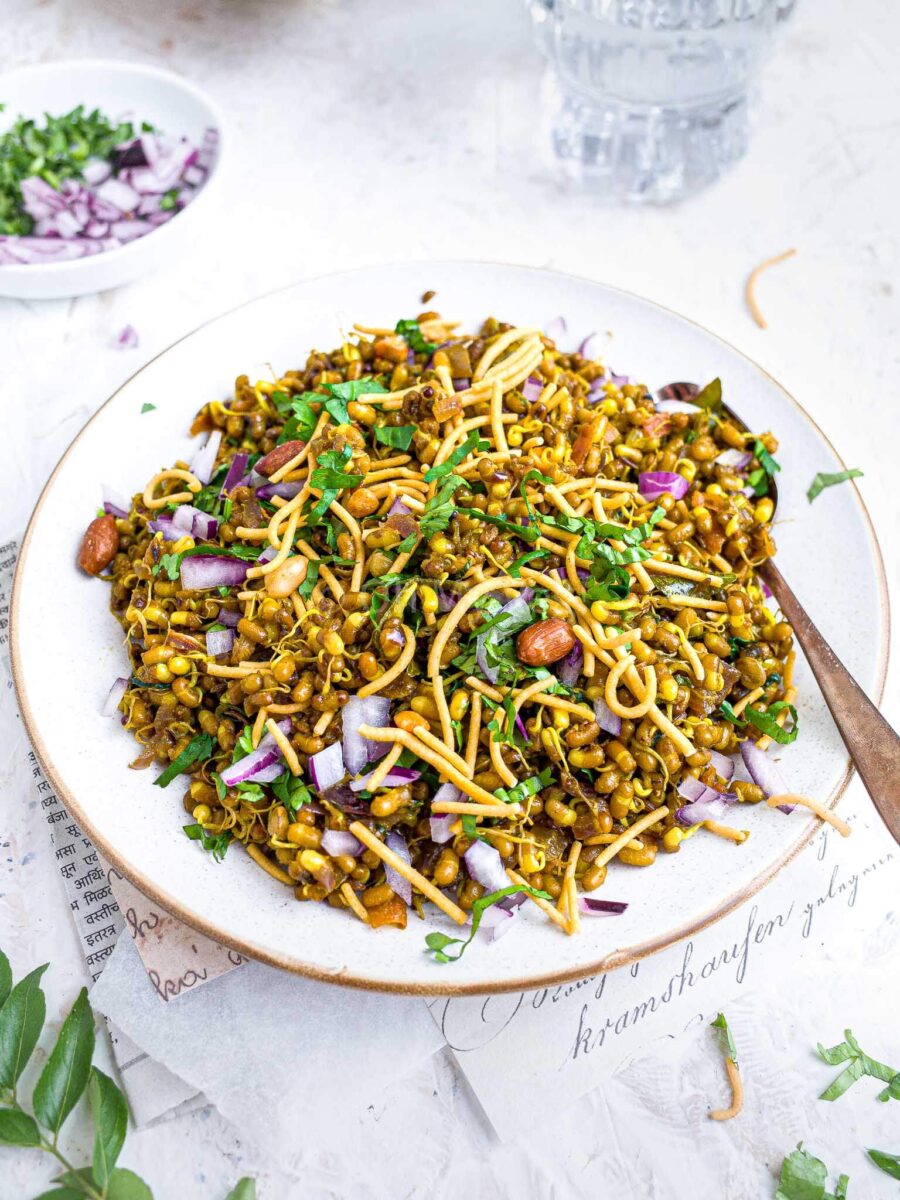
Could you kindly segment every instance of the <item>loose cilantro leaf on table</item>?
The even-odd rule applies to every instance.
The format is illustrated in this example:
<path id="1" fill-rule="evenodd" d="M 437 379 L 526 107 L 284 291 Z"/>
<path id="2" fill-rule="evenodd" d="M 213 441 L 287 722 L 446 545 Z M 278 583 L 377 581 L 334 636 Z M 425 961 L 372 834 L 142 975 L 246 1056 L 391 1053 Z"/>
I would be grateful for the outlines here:
<path id="1" fill-rule="evenodd" d="M 816 474 L 807 492 L 807 500 L 812 503 L 823 490 L 854 478 L 863 477 L 864 471 L 854 468 L 833 473 L 821 472 Z"/>
<path id="2" fill-rule="evenodd" d="M 731 1030 L 723 1013 L 720 1012 L 711 1025 L 721 1031 L 721 1039 L 726 1056 L 737 1066 L 737 1056 L 736 1047 Z"/>
<path id="3" fill-rule="evenodd" d="M 422 333 L 418 321 L 414 319 L 402 319 L 397 322 L 395 332 L 404 338 L 409 346 L 416 353 L 431 354 L 437 349 L 437 345 L 426 339 Z"/>
<path id="4" fill-rule="evenodd" d="M 186 836 L 191 840 L 199 841 L 204 850 L 211 853 L 215 861 L 222 862 L 232 839 L 231 831 L 227 830 L 215 834 L 208 832 L 198 823 L 183 826 L 183 830 Z"/>
<path id="5" fill-rule="evenodd" d="M 804 1150 L 801 1141 L 793 1152 L 784 1159 L 781 1170 L 778 1189 L 775 1195 L 775 1200 L 846 1200 L 847 1195 L 848 1177 L 844 1175 L 839 1176 L 834 1193 L 826 1192 L 825 1186 L 828 1172 L 824 1163 L 813 1155 Z"/>
<path id="6" fill-rule="evenodd" d="M 202 733 L 195 736 L 181 752 L 154 781 L 155 786 L 165 787 L 179 774 L 198 761 L 204 761 L 212 756 L 213 748 L 213 738 L 208 734 Z"/>
<path id="7" fill-rule="evenodd" d="M 900 1155 L 890 1154 L 890 1153 L 869 1148 L 867 1154 L 873 1163 L 893 1178 L 900 1180 Z"/>
<path id="8" fill-rule="evenodd" d="M 825 1048 L 820 1042 L 817 1046 L 817 1052 L 822 1061 L 833 1066 L 847 1061 L 848 1065 L 818 1097 L 829 1102 L 835 1100 L 845 1093 L 853 1083 L 864 1076 L 875 1078 L 889 1085 L 878 1094 L 878 1099 L 885 1102 L 892 1098 L 900 1098 L 900 1074 L 897 1069 L 875 1060 L 863 1052 L 851 1031 L 844 1030 L 844 1041 L 830 1048 Z"/>
<path id="9" fill-rule="evenodd" d="M 142 404 L 140 412 L 142 416 L 152 411 L 156 410 L 157 407 L 154 403 L 146 402 Z"/>

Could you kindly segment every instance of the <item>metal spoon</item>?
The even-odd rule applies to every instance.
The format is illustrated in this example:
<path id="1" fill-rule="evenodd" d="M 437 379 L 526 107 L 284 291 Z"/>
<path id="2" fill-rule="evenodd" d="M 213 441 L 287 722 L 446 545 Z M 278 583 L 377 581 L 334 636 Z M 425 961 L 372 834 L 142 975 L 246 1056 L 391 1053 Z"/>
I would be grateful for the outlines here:
<path id="1" fill-rule="evenodd" d="M 895 840 L 900 844 L 900 737 L 888 723 L 838 658 L 772 560 L 767 560 L 758 570 L 759 575 L 769 587 L 788 621 L 814 675 L 849 755 L 882 819 Z M 667 385 L 657 395 L 689 401 L 699 390 L 696 384 L 675 383 Z M 739 428 L 749 432 L 748 427 L 736 413 L 723 403 L 722 408 Z M 777 509 L 778 495 L 776 479 L 770 476 L 768 493 Z"/>

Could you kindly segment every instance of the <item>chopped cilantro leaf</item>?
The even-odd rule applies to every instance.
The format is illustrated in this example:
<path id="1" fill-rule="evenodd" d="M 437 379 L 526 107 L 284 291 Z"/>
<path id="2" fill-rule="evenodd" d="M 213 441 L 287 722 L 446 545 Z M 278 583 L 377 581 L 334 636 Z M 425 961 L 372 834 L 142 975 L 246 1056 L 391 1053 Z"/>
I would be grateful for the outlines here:
<path id="1" fill-rule="evenodd" d="M 404 338 L 409 346 L 416 353 L 431 354 L 437 349 L 437 345 L 427 340 L 422 333 L 418 321 L 414 319 L 402 319 L 397 322 L 395 332 Z"/>
<path id="2" fill-rule="evenodd" d="M 276 797 L 286 808 L 290 816 L 294 817 L 303 805 L 312 801 L 312 794 L 304 781 L 292 775 L 290 771 L 286 770 L 271 783 L 272 790 Z"/>
<path id="3" fill-rule="evenodd" d="M 721 1031 L 723 1046 L 727 1057 L 737 1066 L 737 1055 L 736 1048 L 732 1033 L 723 1013 L 721 1011 L 711 1025 Z"/>
<path id="4" fill-rule="evenodd" d="M 415 430 L 415 426 L 376 426 L 374 430 L 375 440 L 380 443 L 404 451 L 410 447 Z"/>
<path id="5" fill-rule="evenodd" d="M 874 1149 L 867 1149 L 867 1154 L 871 1161 L 883 1171 L 895 1179 L 900 1180 L 900 1155 L 892 1154 Z"/>
<path id="6" fill-rule="evenodd" d="M 484 896 L 475 901 L 472 907 L 472 927 L 468 939 L 453 938 L 440 932 L 429 933 L 425 939 L 428 952 L 433 953 L 435 961 L 444 964 L 458 960 L 472 941 L 480 925 L 485 910 L 506 897 L 521 892 L 547 900 L 551 899 L 549 894 L 527 885 L 514 884 Z M 454 954 L 447 954 L 446 949 L 452 945 L 459 945 L 459 950 Z"/>
<path id="7" fill-rule="evenodd" d="M 194 736 L 185 748 L 165 769 L 154 781 L 155 786 L 166 787 L 176 776 L 185 771 L 196 762 L 205 760 L 211 757 L 213 750 L 213 740 L 209 734 L 203 733 Z"/>
<path id="8" fill-rule="evenodd" d="M 146 402 L 142 404 L 140 412 L 142 416 L 143 415 L 149 412 L 156 410 L 157 407 L 154 403 Z"/>
<path id="9" fill-rule="evenodd" d="M 453 494 L 467 482 L 461 477 L 454 475 L 450 475 L 426 504 L 420 519 L 419 526 L 421 535 L 427 538 L 447 528 L 455 511 L 452 501 Z"/>
<path id="10" fill-rule="evenodd" d="M 862 477 L 864 473 L 861 469 L 854 468 L 833 473 L 821 472 L 816 474 L 807 492 L 808 500 L 811 504 L 823 490 L 854 478 Z"/>
<path id="11" fill-rule="evenodd" d="M 203 849 L 211 853 L 215 861 L 219 862 L 223 861 L 232 837 L 230 830 L 225 830 L 215 834 L 207 832 L 200 824 L 196 823 L 183 826 L 183 830 L 186 836 L 191 840 L 199 841 Z"/>
<path id="12" fill-rule="evenodd" d="M 490 442 L 480 438 L 478 430 L 472 430 L 461 445 L 454 450 L 443 463 L 428 470 L 423 477 L 426 482 L 433 482 L 450 473 L 456 466 L 460 465 L 469 454 L 475 451 L 480 451 L 488 449 Z"/>

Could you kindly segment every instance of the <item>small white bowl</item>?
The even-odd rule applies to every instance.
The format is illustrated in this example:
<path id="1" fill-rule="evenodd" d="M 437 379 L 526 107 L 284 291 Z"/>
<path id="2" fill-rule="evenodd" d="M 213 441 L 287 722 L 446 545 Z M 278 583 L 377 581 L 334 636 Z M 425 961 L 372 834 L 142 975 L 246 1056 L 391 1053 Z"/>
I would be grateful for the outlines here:
<path id="1" fill-rule="evenodd" d="M 222 115 L 213 101 L 193 84 L 167 71 L 154 67 L 112 60 L 73 60 L 22 67 L 0 75 L 0 100 L 7 106 L 0 114 L 0 134 L 8 130 L 19 115 L 37 118 L 47 112 L 57 116 L 82 103 L 88 111 L 97 106 L 109 117 L 148 121 L 170 136 L 186 136 L 198 144 L 206 128 L 213 127 L 220 132 L 217 153 L 205 183 L 190 204 L 169 221 L 144 236 L 122 246 L 81 259 L 57 263 L 0 265 L 0 296 L 27 299 L 57 299 L 94 293 L 125 284 L 180 254 L 207 215 L 211 195 L 217 191 L 225 143 Z"/>

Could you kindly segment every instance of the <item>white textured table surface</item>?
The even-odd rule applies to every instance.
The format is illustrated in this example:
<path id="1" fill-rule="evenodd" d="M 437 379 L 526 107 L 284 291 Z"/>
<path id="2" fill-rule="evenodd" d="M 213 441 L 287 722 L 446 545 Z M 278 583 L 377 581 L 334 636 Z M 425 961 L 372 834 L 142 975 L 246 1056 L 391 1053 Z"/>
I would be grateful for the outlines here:
<path id="1" fill-rule="evenodd" d="M 534 139 L 541 65 L 517 0 L 461 0 L 453 4 L 247 0 L 93 0 L 5 0 L 0 66 L 64 57 L 111 56 L 160 63 L 193 77 L 219 100 L 231 128 L 227 236 L 215 229 L 178 266 L 114 293 L 69 302 L 0 304 L 1 536 L 22 529 L 49 471 L 85 419 L 139 364 L 204 319 L 253 295 L 306 275 L 390 259 L 483 257 L 570 269 L 648 295 L 713 328 L 762 363 L 811 411 L 848 463 L 866 468 L 862 490 L 875 519 L 896 603 L 898 563 L 896 464 L 898 360 L 898 163 L 900 11 L 893 0 L 859 0 L 851 14 L 841 0 L 801 3 L 768 70 L 750 155 L 724 182 L 679 208 L 657 211 L 607 210 L 586 197 L 562 193 L 547 177 Z M 896 1015 L 886 1000 L 899 982 L 890 893 L 886 888 L 883 919 L 835 960 L 824 951 L 806 965 L 804 981 L 784 980 L 778 1006 L 743 999 L 739 1015 L 753 1036 L 750 1065 L 768 1090 L 742 1121 L 721 1128 L 717 1151 L 698 1149 L 689 1117 L 701 1116 L 711 1080 L 707 1051 L 689 1034 L 554 1120 L 527 1098 L 535 1134 L 522 1146 L 500 1146 L 480 1127 L 477 1109 L 443 1056 L 387 1097 L 360 1146 L 341 1146 L 339 1111 L 333 1148 L 309 1147 L 305 1181 L 289 1180 L 209 1111 L 130 1136 L 124 1162 L 152 1178 L 158 1199 L 219 1197 L 244 1170 L 259 1177 L 262 1197 L 471 1196 L 762 1197 L 774 1193 L 771 1172 L 799 1135 L 835 1169 L 850 1170 L 852 1199 L 895 1195 L 897 1186 L 862 1163 L 862 1143 L 900 1150 L 900 1135 L 868 1093 L 827 1106 L 813 1101 L 819 1079 L 805 1048 L 823 1032 L 850 1023 L 889 1056 L 896 1043 Z M 6 745 L 0 749 L 0 937 L 18 973 L 48 959 L 49 1020 L 55 1023 L 85 977 L 41 815 L 3 785 L 11 766 Z M 770 331 L 756 330 L 742 304 L 742 283 L 751 266 L 790 245 L 799 255 L 761 285 Z M 42 1190 L 47 1168 L 25 1152 L 0 1152 L 0 1200 L 19 1200 Z M 141 336 L 138 351 L 114 350 L 111 339 L 128 322 Z M 814 987 L 821 999 L 816 1021 L 794 996 Z M 895 669 L 884 710 L 900 721 Z M 597 1143 L 599 1116 L 616 1132 L 614 1145 Z"/>

